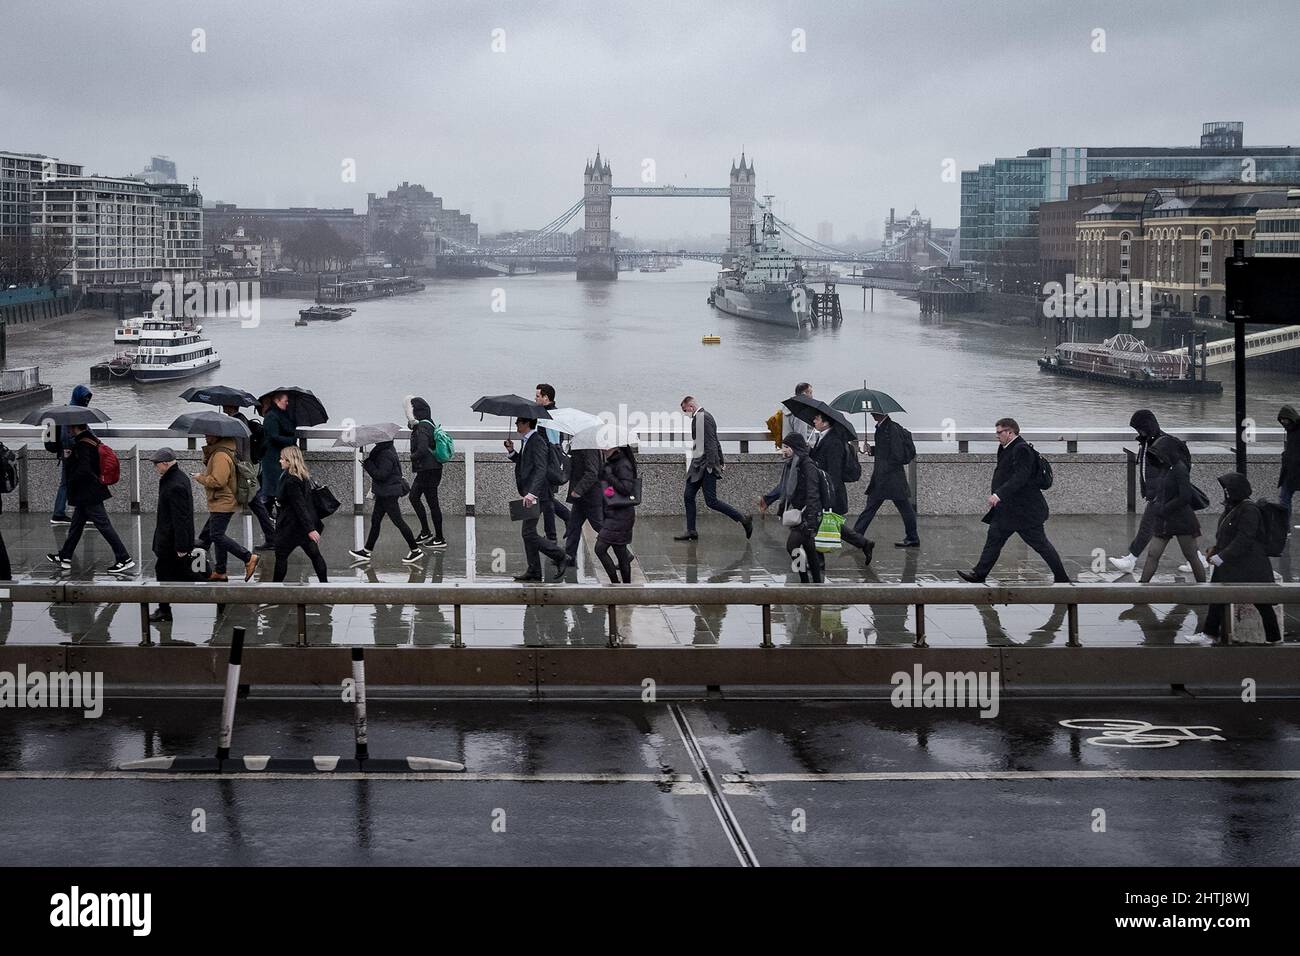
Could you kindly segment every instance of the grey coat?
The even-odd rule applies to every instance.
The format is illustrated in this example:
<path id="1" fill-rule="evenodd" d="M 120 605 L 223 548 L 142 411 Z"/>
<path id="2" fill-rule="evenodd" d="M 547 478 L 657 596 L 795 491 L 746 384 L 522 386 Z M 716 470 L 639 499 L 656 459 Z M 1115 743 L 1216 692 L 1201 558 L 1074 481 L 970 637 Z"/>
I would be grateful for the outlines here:
<path id="1" fill-rule="evenodd" d="M 698 454 L 692 459 L 688 474 L 688 480 L 694 482 L 701 480 L 706 470 L 720 475 L 724 461 L 721 446 L 717 436 L 716 424 L 711 414 L 700 407 L 691 420 L 691 434 L 693 447 Z M 697 437 L 702 435 L 702 441 Z"/>

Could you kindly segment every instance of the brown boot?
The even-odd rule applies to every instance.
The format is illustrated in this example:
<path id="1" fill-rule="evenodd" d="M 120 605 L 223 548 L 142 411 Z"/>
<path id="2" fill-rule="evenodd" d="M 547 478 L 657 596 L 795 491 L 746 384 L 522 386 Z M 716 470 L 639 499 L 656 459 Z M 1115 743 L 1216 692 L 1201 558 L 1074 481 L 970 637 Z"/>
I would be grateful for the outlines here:
<path id="1" fill-rule="evenodd" d="M 254 552 L 245 564 L 245 581 L 247 582 L 253 578 L 259 563 L 259 556 Z"/>
<path id="2" fill-rule="evenodd" d="M 228 575 L 221 572 L 213 571 L 209 573 L 208 580 L 210 582 L 224 582 L 228 581 Z"/>

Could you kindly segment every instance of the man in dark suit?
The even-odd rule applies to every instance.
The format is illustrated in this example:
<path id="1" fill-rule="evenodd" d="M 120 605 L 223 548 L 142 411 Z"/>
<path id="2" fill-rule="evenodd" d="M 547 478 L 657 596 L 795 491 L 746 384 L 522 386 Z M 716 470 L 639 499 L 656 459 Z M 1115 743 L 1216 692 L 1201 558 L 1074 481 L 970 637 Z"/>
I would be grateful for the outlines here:
<path id="1" fill-rule="evenodd" d="M 831 490 L 832 501 L 826 504 L 836 513 L 842 515 L 847 514 L 848 494 L 843 475 L 847 456 L 856 454 L 856 436 L 851 438 L 841 429 L 833 428 L 831 422 L 820 415 L 816 415 L 813 420 L 814 440 L 810 456 L 814 463 L 826 474 Z M 875 543 L 856 530 L 846 525 L 841 528 L 841 537 L 850 546 L 862 549 L 868 563 L 871 562 Z"/>
<path id="2" fill-rule="evenodd" d="M 557 516 L 568 525 L 570 518 L 569 509 L 560 501 L 556 500 L 555 493 L 559 488 L 551 488 L 552 494 L 550 498 L 542 502 L 543 516 L 543 530 L 546 537 L 552 541 L 557 541 L 556 524 L 555 520 Z M 547 383 L 539 383 L 535 389 L 535 402 L 550 410 L 558 408 L 555 401 L 556 395 L 554 387 Z M 558 446 L 562 444 L 562 435 L 558 430 L 546 428 L 543 423 L 542 429 L 547 440 L 552 444 Z"/>
<path id="3" fill-rule="evenodd" d="M 184 582 L 193 580 L 191 553 L 195 545 L 193 496 L 188 478 L 177 465 L 175 454 L 170 448 L 161 448 L 153 454 L 152 461 L 159 476 L 158 502 L 152 547 L 156 560 L 156 576 L 158 581 Z M 171 605 L 163 602 L 149 618 L 152 623 L 164 623 L 173 621 Z"/>
<path id="4" fill-rule="evenodd" d="M 734 507 L 716 497 L 716 484 L 725 467 L 723 456 L 713 417 L 691 396 L 686 396 L 681 403 L 681 410 L 691 418 L 691 433 L 694 456 L 689 467 L 685 486 L 684 499 L 686 519 L 686 532 L 673 538 L 678 541 L 699 539 L 696 530 L 696 498 L 702 487 L 706 506 L 741 524 L 748 539 L 752 534 L 752 516 L 740 514 Z"/>
<path id="5" fill-rule="evenodd" d="M 1017 534 L 1048 563 L 1055 583 L 1069 583 L 1070 579 L 1056 550 L 1046 536 L 1044 526 L 1049 514 L 1047 502 L 1037 484 L 1037 453 L 1021 438 L 1018 424 L 1014 419 L 1004 418 L 997 421 L 995 428 L 1000 446 L 988 501 L 990 508 L 982 520 L 989 525 L 985 546 L 975 567 L 971 572 L 957 571 L 962 580 L 972 583 L 982 583 L 996 562 L 1005 543 L 1013 534 Z"/>
<path id="6" fill-rule="evenodd" d="M 571 471 L 567 494 L 569 505 L 569 516 L 566 520 L 565 552 L 571 564 L 575 564 L 584 521 L 590 524 L 595 532 L 600 532 L 604 510 L 604 499 L 601 482 L 603 459 L 600 451 L 593 449 L 571 451 Z"/>
<path id="7" fill-rule="evenodd" d="M 884 501 L 893 501 L 904 522 L 904 541 L 895 543 L 897 547 L 919 547 L 916 514 L 910 500 L 910 489 L 905 470 L 910 458 L 908 453 L 910 433 L 887 415 L 872 414 L 875 421 L 874 444 L 868 450 L 874 457 L 872 476 L 866 490 L 866 502 L 854 525 L 854 532 L 863 536 Z"/>
<path id="8" fill-rule="evenodd" d="M 521 437 L 521 446 L 516 452 L 513 440 L 508 439 L 504 442 L 509 458 L 514 463 L 517 492 L 522 496 L 525 507 L 538 504 L 552 496 L 547 476 L 550 459 L 549 443 L 544 435 L 538 434 L 536 419 L 518 418 L 515 429 Z M 570 563 L 564 550 L 554 542 L 538 535 L 537 527 L 540 515 L 522 521 L 522 536 L 527 562 L 526 572 L 513 578 L 521 582 L 539 582 L 543 580 L 538 553 L 544 554 L 556 562 L 556 581 L 562 580 Z"/>

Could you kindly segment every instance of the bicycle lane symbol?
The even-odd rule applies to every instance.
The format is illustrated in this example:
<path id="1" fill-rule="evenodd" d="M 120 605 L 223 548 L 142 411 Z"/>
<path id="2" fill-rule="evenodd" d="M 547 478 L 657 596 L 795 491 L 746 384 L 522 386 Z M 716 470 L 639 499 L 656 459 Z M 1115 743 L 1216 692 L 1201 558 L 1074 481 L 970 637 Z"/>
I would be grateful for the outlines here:
<path id="1" fill-rule="evenodd" d="M 1126 748 L 1162 748 L 1176 746 L 1187 741 L 1224 741 L 1220 728 L 1200 725 L 1154 725 L 1146 721 L 1108 718 L 1086 718 L 1059 721 L 1060 725 L 1074 730 L 1101 731 L 1100 735 L 1087 738 L 1088 743 L 1098 746 Z M 1203 735 L 1197 731 L 1209 731 L 1214 733 Z"/>

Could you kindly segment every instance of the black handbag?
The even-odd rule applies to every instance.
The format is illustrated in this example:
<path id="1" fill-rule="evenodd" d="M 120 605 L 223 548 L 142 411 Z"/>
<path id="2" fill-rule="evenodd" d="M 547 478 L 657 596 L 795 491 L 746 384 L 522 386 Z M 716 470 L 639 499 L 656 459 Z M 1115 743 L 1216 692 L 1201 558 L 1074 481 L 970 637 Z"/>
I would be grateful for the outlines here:
<path id="1" fill-rule="evenodd" d="M 1193 500 L 1191 506 L 1193 511 L 1199 511 L 1209 507 L 1210 503 L 1208 495 L 1196 485 L 1192 484 L 1191 488 Z"/>
<path id="2" fill-rule="evenodd" d="M 313 483 L 311 489 L 311 500 L 319 521 L 330 516 L 337 511 L 340 506 L 340 502 L 327 485 L 321 485 Z"/>
<path id="3" fill-rule="evenodd" d="M 633 507 L 640 504 L 642 500 L 642 480 L 638 477 L 633 480 L 633 490 L 630 496 L 620 494 L 611 484 L 606 486 L 612 493 L 605 496 L 605 507 Z"/>

